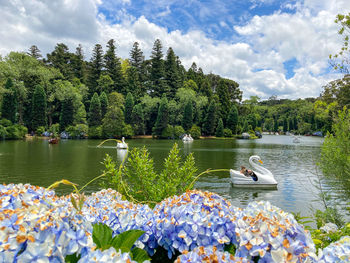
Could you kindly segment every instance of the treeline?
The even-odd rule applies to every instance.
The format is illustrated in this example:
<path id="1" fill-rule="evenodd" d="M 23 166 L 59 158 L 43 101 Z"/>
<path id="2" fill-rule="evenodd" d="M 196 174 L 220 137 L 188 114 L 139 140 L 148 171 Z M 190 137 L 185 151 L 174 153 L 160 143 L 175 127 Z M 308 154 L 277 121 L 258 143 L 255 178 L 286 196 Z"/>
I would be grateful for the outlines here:
<path id="1" fill-rule="evenodd" d="M 116 43 L 112 38 L 107 44 L 105 52 L 100 44 L 95 45 L 90 60 L 86 61 L 81 44 L 72 54 L 64 43 L 60 43 L 55 46 L 54 50 L 43 58 L 38 47 L 32 46 L 27 53 L 12 52 L 0 60 L 1 118 L 7 120 L 1 124 L 3 128 L 9 127 L 9 121 L 13 124 L 23 125 L 31 132 L 39 134 L 46 130 L 53 132 L 66 131 L 77 136 L 88 133 L 90 137 L 114 137 L 149 134 L 164 138 L 175 137 L 185 132 L 191 132 L 196 138 L 200 135 L 215 135 L 216 131 L 226 128 L 235 134 L 238 123 L 238 113 L 237 108 L 242 98 L 242 93 L 237 82 L 212 74 L 206 74 L 194 63 L 187 71 L 170 46 L 164 56 L 161 41 L 157 39 L 154 44 L 150 58 L 146 60 L 138 43 L 134 43 L 128 59 L 122 59 L 116 55 Z"/>

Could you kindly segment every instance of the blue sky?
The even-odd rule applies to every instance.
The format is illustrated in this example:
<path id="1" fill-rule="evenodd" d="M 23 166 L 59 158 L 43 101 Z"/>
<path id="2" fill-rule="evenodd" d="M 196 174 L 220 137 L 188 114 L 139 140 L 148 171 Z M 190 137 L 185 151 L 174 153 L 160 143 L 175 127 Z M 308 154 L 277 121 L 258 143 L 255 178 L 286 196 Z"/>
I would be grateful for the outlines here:
<path id="1" fill-rule="evenodd" d="M 4 56 L 11 51 L 26 51 L 33 44 L 37 45 L 44 55 L 52 51 L 57 43 L 64 42 L 73 52 L 79 43 L 83 45 L 86 59 L 89 61 L 94 44 L 99 43 L 105 48 L 107 41 L 113 38 L 117 43 L 117 55 L 124 59 L 128 58 L 134 41 L 138 41 L 146 57 L 150 55 L 155 39 L 161 39 L 164 55 L 170 46 L 180 58 L 186 69 L 194 62 L 206 73 L 215 73 L 238 82 L 245 98 L 256 95 L 265 100 L 274 94 L 279 98 L 288 98 L 292 99 L 318 96 L 328 82 L 342 76 L 331 70 L 327 56 L 337 53 L 341 49 L 342 39 L 337 33 L 339 27 L 333 22 L 337 14 L 350 12 L 349 0 L 294 0 L 290 1 L 262 0 L 233 1 L 213 0 L 202 1 L 194 0 L 155 0 L 151 1 L 137 0 L 58 0 L 51 1 L 35 0 L 19 0 L 15 1 L 0 0 L 0 22 L 2 26 L 0 32 L 0 54 Z"/>

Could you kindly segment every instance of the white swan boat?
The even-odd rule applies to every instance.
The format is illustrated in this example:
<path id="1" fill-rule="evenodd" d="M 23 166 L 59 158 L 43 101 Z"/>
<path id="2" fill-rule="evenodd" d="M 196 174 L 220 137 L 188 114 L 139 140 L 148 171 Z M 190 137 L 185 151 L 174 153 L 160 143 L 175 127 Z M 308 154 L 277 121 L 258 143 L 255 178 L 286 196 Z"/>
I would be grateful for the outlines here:
<path id="1" fill-rule="evenodd" d="M 255 155 L 254 155 L 249 158 L 249 162 L 253 168 L 257 178 L 256 182 L 251 176 L 247 176 L 242 173 L 239 171 L 231 169 L 230 170 L 231 181 L 234 186 L 241 187 L 264 188 L 277 188 L 277 182 L 274 177 L 272 173 L 267 169 L 256 163 L 257 162 L 261 163 L 262 165 L 262 162 L 259 156 Z"/>
<path id="2" fill-rule="evenodd" d="M 117 149 L 128 149 L 128 146 L 126 142 L 125 144 L 125 139 L 126 138 L 122 137 L 122 141 L 117 143 Z"/>
<path id="3" fill-rule="evenodd" d="M 191 136 L 189 133 L 189 135 L 185 134 L 185 135 L 182 139 L 183 142 L 192 142 L 194 140 Z"/>

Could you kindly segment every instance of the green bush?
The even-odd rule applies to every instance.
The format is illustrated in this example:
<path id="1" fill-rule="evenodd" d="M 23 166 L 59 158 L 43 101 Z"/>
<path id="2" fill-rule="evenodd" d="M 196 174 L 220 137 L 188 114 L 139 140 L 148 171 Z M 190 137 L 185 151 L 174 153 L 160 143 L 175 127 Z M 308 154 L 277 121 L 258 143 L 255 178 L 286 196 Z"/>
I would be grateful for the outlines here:
<path id="1" fill-rule="evenodd" d="M 101 138 L 102 136 L 102 127 L 100 126 L 92 126 L 88 128 L 88 134 L 89 138 Z"/>
<path id="2" fill-rule="evenodd" d="M 118 191 L 131 201 L 153 205 L 170 196 L 183 194 L 187 190 L 192 189 L 196 178 L 195 174 L 196 170 L 193 154 L 189 154 L 183 163 L 179 154 L 179 149 L 175 143 L 164 163 L 164 167 L 161 173 L 156 173 L 154 169 L 154 164 L 146 148 L 134 148 L 129 152 L 129 156 L 126 164 L 118 169 L 116 163 L 107 155 L 104 161 L 105 169 L 104 174 L 106 175 L 102 187 L 106 188 L 110 187 Z"/>
<path id="3" fill-rule="evenodd" d="M 232 137 L 233 135 L 231 130 L 226 128 L 224 130 L 224 137 Z"/>
<path id="4" fill-rule="evenodd" d="M 192 138 L 197 139 L 199 139 L 201 135 L 201 131 L 200 127 L 196 126 L 198 125 L 193 125 L 190 130 L 189 133 L 190 133 Z"/>
<path id="5" fill-rule="evenodd" d="M 131 125 L 130 124 L 126 124 L 123 128 L 122 135 L 126 138 L 130 138 L 134 135 L 134 131 Z"/>
<path id="6" fill-rule="evenodd" d="M 181 126 L 177 126 L 179 125 L 175 126 L 174 127 L 174 137 L 177 139 L 182 135 L 186 132 L 185 131 L 183 127 Z"/>
<path id="7" fill-rule="evenodd" d="M 45 131 L 45 127 L 44 126 L 40 126 L 36 129 L 35 133 L 36 135 L 41 136 Z"/>
<path id="8" fill-rule="evenodd" d="M 85 138 L 87 136 L 89 129 L 87 125 L 83 124 L 78 124 L 74 126 L 69 126 L 66 128 L 66 132 L 68 132 L 70 137 L 75 138 Z"/>
<path id="9" fill-rule="evenodd" d="M 168 124 L 167 126 L 162 132 L 161 136 L 159 136 L 160 138 L 165 139 L 170 139 L 174 137 L 174 130 L 173 126 Z"/>
<path id="10" fill-rule="evenodd" d="M 12 124 L 13 123 L 9 120 L 3 118 L 3 119 L 0 120 L 0 125 L 1 125 L 5 127 L 11 126 Z"/>
<path id="11" fill-rule="evenodd" d="M 21 125 L 17 124 L 15 125 L 14 125 L 6 127 L 6 130 L 7 134 L 5 138 L 8 139 L 20 139 L 24 138 L 27 132 L 27 128 Z"/>
<path id="12" fill-rule="evenodd" d="M 54 134 L 54 136 L 57 136 L 59 132 L 60 129 L 59 124 L 60 123 L 56 123 L 56 124 L 51 125 L 51 128 L 50 126 L 48 132 L 49 130 L 49 132 Z"/>
<path id="13" fill-rule="evenodd" d="M 0 139 L 5 139 L 6 135 L 7 137 L 7 132 L 5 127 L 1 125 L 0 126 Z"/>

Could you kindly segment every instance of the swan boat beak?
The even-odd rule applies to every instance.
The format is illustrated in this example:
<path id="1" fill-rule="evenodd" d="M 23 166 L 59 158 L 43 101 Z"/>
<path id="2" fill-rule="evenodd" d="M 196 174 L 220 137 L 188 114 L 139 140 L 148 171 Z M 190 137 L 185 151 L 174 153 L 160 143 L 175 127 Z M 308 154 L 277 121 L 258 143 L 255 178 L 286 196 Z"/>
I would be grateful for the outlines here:
<path id="1" fill-rule="evenodd" d="M 259 162 L 259 163 L 263 164 L 263 161 L 262 160 L 258 160 Z"/>

